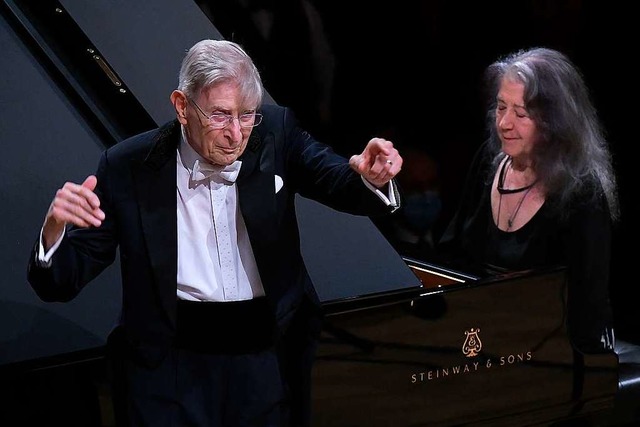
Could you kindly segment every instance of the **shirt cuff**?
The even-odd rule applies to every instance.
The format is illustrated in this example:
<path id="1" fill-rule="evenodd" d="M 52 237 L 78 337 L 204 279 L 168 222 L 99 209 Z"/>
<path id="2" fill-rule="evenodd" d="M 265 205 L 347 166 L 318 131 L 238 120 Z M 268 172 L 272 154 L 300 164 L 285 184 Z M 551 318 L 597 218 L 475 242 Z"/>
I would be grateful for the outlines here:
<path id="1" fill-rule="evenodd" d="M 388 190 L 388 194 L 385 194 L 373 185 L 362 176 L 361 177 L 363 183 L 372 191 L 384 202 L 386 206 L 391 206 L 394 213 L 400 206 L 397 186 L 393 179 L 389 181 Z"/>
<path id="2" fill-rule="evenodd" d="M 41 229 L 37 252 L 36 257 L 36 261 L 39 267 L 44 268 L 49 268 L 51 265 L 51 259 L 53 255 L 59 246 L 62 241 L 65 234 L 64 229 L 63 231 L 58 239 L 50 249 L 45 253 L 43 242 L 42 233 L 42 229 Z"/>

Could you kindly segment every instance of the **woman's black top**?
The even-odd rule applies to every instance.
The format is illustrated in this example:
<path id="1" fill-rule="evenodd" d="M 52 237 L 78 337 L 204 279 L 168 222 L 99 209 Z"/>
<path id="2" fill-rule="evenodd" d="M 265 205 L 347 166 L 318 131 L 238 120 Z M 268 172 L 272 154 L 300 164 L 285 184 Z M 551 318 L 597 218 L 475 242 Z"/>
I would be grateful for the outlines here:
<path id="1" fill-rule="evenodd" d="M 443 234 L 436 249 L 438 260 L 458 268 L 481 269 L 492 272 L 501 271 L 517 271 L 560 266 L 567 267 L 570 335 L 579 348 L 594 351 L 613 348 L 612 317 L 609 299 L 609 285 L 612 227 L 607 201 L 600 190 L 595 198 L 585 192 L 575 195 L 571 203 L 561 211 L 554 207 L 554 201 L 548 198 L 531 220 L 519 229 L 508 232 L 500 230 L 493 220 L 491 207 L 492 165 L 484 143 L 477 152 L 470 168 L 460 204 L 456 213 Z"/>

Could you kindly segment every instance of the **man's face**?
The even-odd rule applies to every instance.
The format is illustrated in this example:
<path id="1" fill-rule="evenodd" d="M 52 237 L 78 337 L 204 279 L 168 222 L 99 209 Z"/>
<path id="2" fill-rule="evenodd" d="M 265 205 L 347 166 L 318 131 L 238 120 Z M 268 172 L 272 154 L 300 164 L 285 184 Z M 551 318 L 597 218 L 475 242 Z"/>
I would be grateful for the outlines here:
<path id="1" fill-rule="evenodd" d="M 220 165 L 228 165 L 234 162 L 244 151 L 253 128 L 252 126 L 243 127 L 238 117 L 243 114 L 255 112 L 255 109 L 246 109 L 242 104 L 242 99 L 237 85 L 232 82 L 225 82 L 203 90 L 198 94 L 196 99 L 188 99 L 182 91 L 174 91 L 171 97 L 177 112 L 179 121 L 184 127 L 187 140 L 194 150 L 210 163 Z M 234 117 L 221 128 L 217 128 L 213 121 L 209 119 L 212 114 L 218 115 L 219 120 L 222 113 Z"/>

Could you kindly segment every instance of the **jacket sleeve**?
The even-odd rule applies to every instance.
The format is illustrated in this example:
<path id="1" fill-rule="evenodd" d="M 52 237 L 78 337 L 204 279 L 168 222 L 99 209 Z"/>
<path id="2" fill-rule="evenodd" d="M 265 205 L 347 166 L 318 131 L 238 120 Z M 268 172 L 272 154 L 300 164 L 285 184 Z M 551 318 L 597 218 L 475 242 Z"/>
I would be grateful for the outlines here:
<path id="1" fill-rule="evenodd" d="M 102 208 L 105 213 L 105 219 L 100 227 L 81 228 L 73 226 L 68 228 L 60 245 L 51 258 L 51 265 L 47 267 L 39 265 L 36 259 L 39 240 L 36 240 L 34 247 L 31 252 L 27 268 L 27 280 L 39 297 L 44 301 L 69 301 L 79 294 L 82 288 L 98 275 L 115 260 L 117 245 L 115 237 L 113 213 L 109 207 L 108 163 L 106 153 L 102 155 L 96 175 L 98 179 L 96 193 L 100 199 Z"/>
<path id="2" fill-rule="evenodd" d="M 331 146 L 318 141 L 306 131 L 301 128 L 293 112 L 287 108 L 283 108 L 281 122 L 277 128 L 281 129 L 281 134 L 276 131 L 277 148 L 283 151 L 288 177 L 288 181 L 296 187 L 295 191 L 305 197 L 319 202 L 337 210 L 357 215 L 383 215 L 392 212 L 395 208 L 391 205 L 386 205 L 382 199 L 373 191 L 367 187 L 358 173 L 351 169 L 347 158 L 335 152 Z M 400 203 L 401 193 L 395 193 L 397 203 Z"/>

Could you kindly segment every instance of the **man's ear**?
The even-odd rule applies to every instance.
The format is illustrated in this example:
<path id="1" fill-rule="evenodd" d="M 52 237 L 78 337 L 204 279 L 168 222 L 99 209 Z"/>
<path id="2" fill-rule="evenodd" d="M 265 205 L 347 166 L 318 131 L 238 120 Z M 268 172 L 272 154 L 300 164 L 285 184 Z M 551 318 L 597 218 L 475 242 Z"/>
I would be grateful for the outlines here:
<path id="1" fill-rule="evenodd" d="M 187 122 L 186 115 L 187 100 L 186 96 L 182 91 L 178 90 L 174 90 L 171 94 L 170 99 L 175 108 L 176 114 L 178 120 L 182 125 L 186 125 Z"/>

